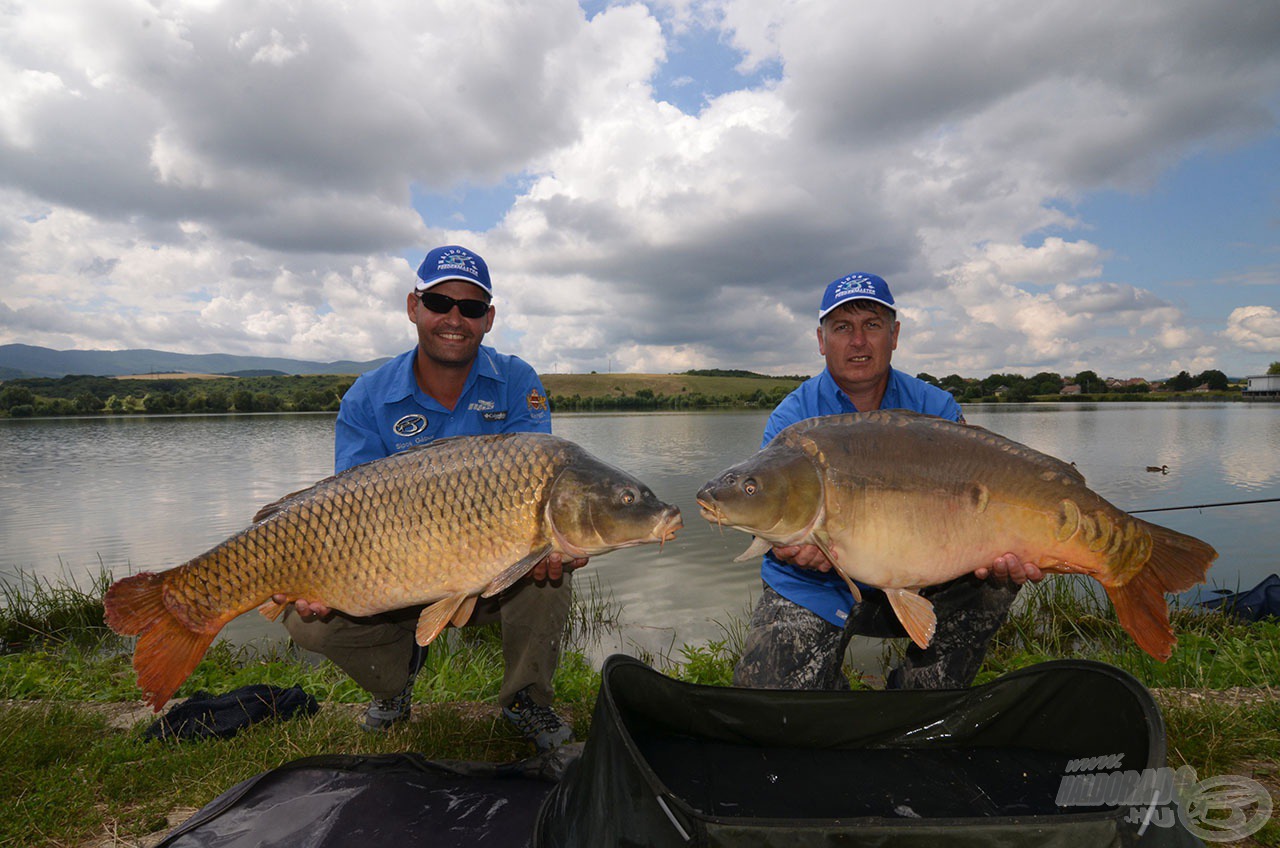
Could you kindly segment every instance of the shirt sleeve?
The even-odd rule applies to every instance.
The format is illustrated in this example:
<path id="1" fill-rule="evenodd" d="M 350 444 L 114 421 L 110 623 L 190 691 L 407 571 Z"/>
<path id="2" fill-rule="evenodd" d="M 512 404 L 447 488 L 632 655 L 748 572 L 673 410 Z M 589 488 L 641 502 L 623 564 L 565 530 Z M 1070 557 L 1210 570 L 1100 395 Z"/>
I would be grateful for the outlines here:
<path id="1" fill-rule="evenodd" d="M 762 448 L 768 444 L 775 436 L 787 427 L 793 424 L 812 416 L 804 414 L 803 406 L 798 393 L 794 392 L 783 399 L 774 410 L 767 420 L 761 444 Z"/>
<path id="2" fill-rule="evenodd" d="M 952 395 L 948 392 L 942 402 L 939 410 L 933 413 L 939 417 L 964 424 L 964 417 L 960 408 Z"/>
<path id="3" fill-rule="evenodd" d="M 508 403 L 508 414 L 502 432 L 531 432 L 552 433 L 548 395 L 535 370 L 522 360 L 512 356 L 511 367 L 508 377 L 509 398 Z"/>
<path id="4" fill-rule="evenodd" d="M 378 431 L 377 422 L 372 410 L 369 397 L 359 378 L 342 398 L 335 426 L 335 473 L 339 473 L 351 467 L 390 455 Z"/>

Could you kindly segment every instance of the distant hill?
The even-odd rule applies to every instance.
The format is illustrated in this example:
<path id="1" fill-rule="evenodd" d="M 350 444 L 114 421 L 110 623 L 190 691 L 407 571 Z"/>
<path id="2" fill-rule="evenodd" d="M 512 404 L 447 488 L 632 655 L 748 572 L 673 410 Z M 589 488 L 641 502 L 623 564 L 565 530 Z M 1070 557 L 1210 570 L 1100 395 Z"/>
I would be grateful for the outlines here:
<path id="1" fill-rule="evenodd" d="M 759 391 L 781 390 L 788 392 L 802 382 L 801 377 L 777 377 L 755 374 L 748 376 L 718 376 L 705 373 L 690 372 L 682 374 L 643 374 L 639 373 L 585 374 L 539 374 L 544 386 L 553 397 L 567 398 L 576 394 L 585 397 L 618 397 L 647 391 L 657 395 L 678 395 L 686 393 L 700 393 L 708 395 L 728 395 L 749 394 Z"/>
<path id="2" fill-rule="evenodd" d="M 96 350 L 58 350 L 21 344 L 0 345 L 0 380 L 33 377 L 59 378 L 68 375 L 117 376 L 162 373 L 194 373 L 224 375 L 268 374 L 310 375 L 327 374 L 358 374 L 382 364 L 387 358 L 361 362 L 343 360 L 325 363 L 280 358 L 215 354 L 193 355 L 146 349 L 112 351 Z"/>

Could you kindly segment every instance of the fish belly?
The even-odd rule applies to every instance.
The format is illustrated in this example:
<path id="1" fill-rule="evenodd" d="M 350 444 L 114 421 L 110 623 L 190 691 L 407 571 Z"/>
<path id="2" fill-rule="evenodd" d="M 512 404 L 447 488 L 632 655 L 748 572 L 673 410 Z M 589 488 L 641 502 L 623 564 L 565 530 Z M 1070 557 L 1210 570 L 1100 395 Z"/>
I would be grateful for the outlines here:
<path id="1" fill-rule="evenodd" d="M 1061 496 L 1057 501 L 1029 492 L 1017 493 L 975 481 L 944 490 L 898 489 L 869 489 L 839 494 L 837 504 L 828 504 L 827 530 L 842 569 L 852 578 L 880 588 L 921 588 L 942 583 L 971 572 L 1008 552 L 1050 571 L 1106 575 L 1110 568 L 1107 545 L 1092 551 L 1079 527 L 1069 532 L 1062 514 L 1088 515 L 1079 509 L 1063 508 Z M 1103 514 L 1090 520 L 1094 527 L 1118 528 L 1120 516 Z M 1124 530 L 1116 529 L 1108 539 L 1125 541 Z"/>

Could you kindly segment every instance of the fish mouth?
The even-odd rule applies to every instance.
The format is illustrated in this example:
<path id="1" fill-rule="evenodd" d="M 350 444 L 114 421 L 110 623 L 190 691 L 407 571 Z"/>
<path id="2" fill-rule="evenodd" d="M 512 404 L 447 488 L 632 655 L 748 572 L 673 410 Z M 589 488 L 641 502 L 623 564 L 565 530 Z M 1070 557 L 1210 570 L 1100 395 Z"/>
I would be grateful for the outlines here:
<path id="1" fill-rule="evenodd" d="M 722 526 L 726 523 L 726 517 L 723 511 L 717 503 L 708 497 L 698 497 L 697 502 L 700 508 L 700 514 L 704 519 L 717 525 Z"/>
<path id="2" fill-rule="evenodd" d="M 683 520 L 678 508 L 672 507 L 662 515 L 653 532 L 653 536 L 661 547 L 665 542 L 673 540 L 677 531 L 683 528 Z"/>

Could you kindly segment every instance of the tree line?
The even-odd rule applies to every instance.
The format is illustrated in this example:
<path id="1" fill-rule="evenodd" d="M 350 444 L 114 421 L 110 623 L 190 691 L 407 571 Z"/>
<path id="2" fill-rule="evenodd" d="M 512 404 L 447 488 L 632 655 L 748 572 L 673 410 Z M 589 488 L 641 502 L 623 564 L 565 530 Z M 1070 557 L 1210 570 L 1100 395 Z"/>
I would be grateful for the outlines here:
<path id="1" fill-rule="evenodd" d="M 278 375 L 207 378 L 158 377 L 145 379 L 73 375 L 57 378 L 29 378 L 6 381 L 0 388 L 0 417 L 22 417 L 149 414 L 284 412 L 336 412 L 344 394 L 354 381 L 354 375 Z M 1145 395 L 1157 389 L 1146 382 L 1109 383 L 1089 369 L 1070 376 L 1044 371 L 1029 377 L 1011 373 L 996 373 L 980 379 L 953 374 L 940 378 L 924 372 L 916 376 L 949 391 L 961 402 L 1007 401 L 1016 402 L 1061 398 L 1064 385 L 1079 386 L 1079 397 Z M 776 386 L 720 395 L 701 392 L 663 393 L 644 388 L 630 394 L 591 395 L 549 395 L 553 411 L 618 411 L 677 410 L 736 407 L 773 409 L 790 390 L 788 386 Z M 1232 388 L 1224 372 L 1208 369 L 1193 376 L 1184 370 L 1158 387 L 1165 392 L 1186 392 L 1202 386 L 1221 393 Z M 696 376 L 768 377 L 748 371 L 714 369 L 684 372 Z M 1272 363 L 1268 373 L 1280 375 L 1280 362 Z M 798 376 L 785 379 L 801 381 L 806 377 Z"/>
<path id="2" fill-rule="evenodd" d="M 916 377 L 948 390 L 962 402 L 975 402 L 993 398 L 1016 402 L 1061 395 L 1066 386 L 1078 386 L 1079 394 L 1093 396 L 1106 394 L 1133 395 L 1147 394 L 1157 390 L 1168 392 L 1187 392 L 1203 386 L 1212 391 L 1229 391 L 1231 387 L 1229 379 L 1221 370 L 1210 369 L 1193 376 L 1184 370 L 1155 387 L 1147 381 L 1106 381 L 1093 370 L 1085 370 L 1073 375 L 1066 376 L 1053 372 L 1041 372 L 1030 377 L 1011 373 L 996 373 L 980 379 L 966 378 L 953 374 L 939 379 L 928 373 L 920 373 Z"/>
<path id="3" fill-rule="evenodd" d="M 80 375 L 70 375 L 60 378 L 32 378 L 6 381 L 0 391 L 0 413 L 13 417 L 87 415 L 336 411 L 343 395 L 356 378 L 351 375 L 286 375 L 229 378 L 181 378 L 125 379 Z"/>

